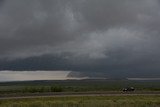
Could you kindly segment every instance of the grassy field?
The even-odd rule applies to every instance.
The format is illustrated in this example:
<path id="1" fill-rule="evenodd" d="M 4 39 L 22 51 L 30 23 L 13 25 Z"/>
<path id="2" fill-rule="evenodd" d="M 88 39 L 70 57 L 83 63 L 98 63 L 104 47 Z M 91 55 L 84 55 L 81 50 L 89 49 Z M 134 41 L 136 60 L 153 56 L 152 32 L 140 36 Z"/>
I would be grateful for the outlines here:
<path id="1" fill-rule="evenodd" d="M 15 93 L 36 93 L 55 92 L 81 92 L 98 91 L 123 91 L 121 90 L 125 87 L 135 87 L 136 91 L 160 91 L 160 81 L 137 81 L 119 80 L 83 80 L 79 81 L 75 80 L 68 80 L 64 81 L 31 81 L 13 82 L 8 82 L 0 83 L 0 95 L 4 94 Z"/>
<path id="2" fill-rule="evenodd" d="M 81 97 L 59 97 L 41 98 L 21 99 L 0 100 L 0 107 L 160 107 L 160 96 L 152 96 L 146 95 L 148 96 L 94 96 L 90 97 L 85 96 Z"/>
<path id="3" fill-rule="evenodd" d="M 87 96 L 67 97 L 61 96 L 57 97 L 39 98 L 33 98 L 11 99 L 1 99 L 0 102 L 0 107 L 160 107 L 160 96 L 158 95 L 145 95 L 148 91 L 151 94 L 156 93 L 160 93 L 160 81 L 139 81 L 117 80 L 83 80 L 79 81 L 75 80 L 68 80 L 64 81 L 33 81 L 11 82 L 1 82 L 0 85 L 0 97 L 20 96 L 31 95 L 31 96 L 38 95 L 46 95 L 44 94 L 50 95 L 58 92 L 62 95 L 66 93 L 72 94 L 75 93 L 79 93 L 83 92 L 90 93 L 99 92 L 109 94 L 116 93 L 122 95 L 120 96 Z M 127 96 L 123 95 L 122 89 L 125 87 L 131 87 L 131 86 L 135 87 L 136 91 L 137 92 L 126 93 L 128 94 L 132 94 L 136 93 L 141 94 L 145 93 L 144 95 L 130 95 Z"/>

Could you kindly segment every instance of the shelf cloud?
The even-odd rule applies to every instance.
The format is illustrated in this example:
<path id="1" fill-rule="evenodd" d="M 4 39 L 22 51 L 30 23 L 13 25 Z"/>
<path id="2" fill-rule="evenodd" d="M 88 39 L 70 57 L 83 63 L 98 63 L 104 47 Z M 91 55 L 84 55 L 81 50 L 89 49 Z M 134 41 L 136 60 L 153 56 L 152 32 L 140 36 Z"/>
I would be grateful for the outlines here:
<path id="1" fill-rule="evenodd" d="M 0 3 L 0 58 L 2 63 L 5 60 L 11 61 L 27 59 L 27 58 L 40 57 L 46 55 L 52 55 L 54 58 L 57 57 L 64 60 L 66 60 L 59 64 L 65 65 L 65 61 L 70 64 L 77 70 L 91 66 L 95 66 L 94 70 L 95 69 L 103 68 L 103 70 L 112 70 L 116 68 L 120 70 L 129 70 L 134 68 L 140 71 L 144 71 L 147 69 L 156 71 L 160 70 L 159 66 L 160 62 L 160 52 L 159 48 L 160 44 L 160 0 L 123 0 L 119 1 L 115 0 L 45 0 L 34 0 L 30 1 L 24 0 L 1 0 Z M 63 66 L 61 69 L 64 70 Z"/>

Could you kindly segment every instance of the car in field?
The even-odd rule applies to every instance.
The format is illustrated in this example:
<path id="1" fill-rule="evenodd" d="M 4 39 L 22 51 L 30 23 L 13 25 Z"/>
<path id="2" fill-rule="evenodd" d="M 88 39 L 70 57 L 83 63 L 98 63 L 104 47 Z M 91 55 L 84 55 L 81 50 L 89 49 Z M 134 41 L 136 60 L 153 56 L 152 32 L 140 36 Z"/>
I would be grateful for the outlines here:
<path id="1" fill-rule="evenodd" d="M 133 87 L 126 87 L 128 88 L 123 88 L 123 92 L 130 92 L 135 91 L 135 88 Z"/>

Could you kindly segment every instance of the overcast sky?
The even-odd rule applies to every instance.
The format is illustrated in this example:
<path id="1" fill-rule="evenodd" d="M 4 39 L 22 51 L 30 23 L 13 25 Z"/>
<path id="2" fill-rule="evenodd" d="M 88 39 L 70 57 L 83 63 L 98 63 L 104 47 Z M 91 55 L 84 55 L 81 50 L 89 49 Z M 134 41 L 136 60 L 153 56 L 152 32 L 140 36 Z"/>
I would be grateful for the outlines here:
<path id="1" fill-rule="evenodd" d="M 152 70 L 160 70 L 160 48 L 160 0 L 0 0 L 0 57 L 1 61 L 6 60 L 15 60 L 24 59 L 32 57 L 37 57 L 41 58 L 41 56 L 46 55 L 58 56 L 79 67 L 84 64 L 86 69 L 87 66 L 93 66 L 97 67 L 97 69 L 101 68 L 111 70 L 116 68 L 120 70 L 130 70 L 127 68 L 134 69 L 143 70 L 147 69 Z M 121 66 L 123 69 L 117 68 Z M 65 63 L 60 63 L 65 65 Z"/>

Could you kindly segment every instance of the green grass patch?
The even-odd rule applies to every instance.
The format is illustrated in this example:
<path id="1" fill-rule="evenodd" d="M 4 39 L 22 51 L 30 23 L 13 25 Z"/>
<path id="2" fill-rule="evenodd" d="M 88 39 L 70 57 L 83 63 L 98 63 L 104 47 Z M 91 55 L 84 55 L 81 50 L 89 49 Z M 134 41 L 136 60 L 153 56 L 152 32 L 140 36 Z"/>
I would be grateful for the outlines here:
<path id="1" fill-rule="evenodd" d="M 83 80 L 79 81 L 75 80 L 67 80 L 65 81 L 30 81 L 16 82 L 12 82 L 0 83 L 0 94 L 17 93 L 37 93 L 42 92 L 40 93 L 47 92 L 80 92 L 97 91 L 123 91 L 121 90 L 125 87 L 135 87 L 136 91 L 160 91 L 160 81 L 137 81 L 119 80 Z"/>
<path id="2" fill-rule="evenodd" d="M 74 97 L 59 97 L 41 98 L 40 98 L 22 99 L 0 100 L 0 107 L 160 107 L 160 96 L 152 96 L 146 95 L 148 96 L 92 96 Z"/>

